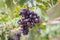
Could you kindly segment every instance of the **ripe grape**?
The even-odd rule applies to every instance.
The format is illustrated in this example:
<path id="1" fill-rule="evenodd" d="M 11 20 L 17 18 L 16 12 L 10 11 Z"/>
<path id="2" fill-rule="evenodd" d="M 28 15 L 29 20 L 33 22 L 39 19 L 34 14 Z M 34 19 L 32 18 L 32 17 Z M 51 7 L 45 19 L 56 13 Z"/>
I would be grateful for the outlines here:
<path id="1" fill-rule="evenodd" d="M 23 35 L 27 35 L 29 31 L 28 29 L 24 30 L 23 31 Z"/>
<path id="2" fill-rule="evenodd" d="M 8 36 L 8 40 L 15 40 L 10 36 Z"/>
<path id="3" fill-rule="evenodd" d="M 23 17 L 18 21 L 19 26 L 20 25 L 23 25 L 21 26 L 23 34 L 23 35 L 27 35 L 29 31 L 29 28 L 33 28 L 31 27 L 36 26 L 34 25 L 40 22 L 39 18 L 40 18 L 35 12 L 26 8 L 22 9 L 21 8 L 19 15 Z"/>

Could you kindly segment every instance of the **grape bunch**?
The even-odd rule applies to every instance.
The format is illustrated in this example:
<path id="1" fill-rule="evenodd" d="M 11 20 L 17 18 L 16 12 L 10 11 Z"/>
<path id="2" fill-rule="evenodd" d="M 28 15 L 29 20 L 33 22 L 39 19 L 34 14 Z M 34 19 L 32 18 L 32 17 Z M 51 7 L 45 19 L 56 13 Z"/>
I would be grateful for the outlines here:
<path id="1" fill-rule="evenodd" d="M 23 17 L 20 19 L 19 18 L 18 24 L 22 26 L 20 26 L 22 29 L 23 35 L 27 35 L 29 31 L 29 28 L 33 28 L 31 27 L 36 26 L 34 25 L 40 22 L 39 18 L 40 18 L 35 12 L 30 10 L 26 8 L 22 9 L 21 8 L 19 15 Z"/>

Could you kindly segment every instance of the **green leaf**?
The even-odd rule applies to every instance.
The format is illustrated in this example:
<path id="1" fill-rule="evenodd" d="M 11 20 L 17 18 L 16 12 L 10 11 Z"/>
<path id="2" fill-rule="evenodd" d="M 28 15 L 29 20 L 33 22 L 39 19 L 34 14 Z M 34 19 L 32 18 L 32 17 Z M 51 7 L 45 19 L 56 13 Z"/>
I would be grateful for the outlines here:
<path id="1" fill-rule="evenodd" d="M 42 12 L 41 9 L 38 8 L 34 10 L 38 15 L 39 16 L 41 17 L 42 16 Z"/>
<path id="2" fill-rule="evenodd" d="M 13 5 L 13 0 L 5 0 L 5 4 L 9 7 L 12 7 Z"/>
<path id="3" fill-rule="evenodd" d="M 44 6 L 45 4 L 46 9 L 50 6 L 48 2 L 42 2 Z"/>
<path id="4" fill-rule="evenodd" d="M 53 1 L 54 6 L 57 2 L 57 0 L 53 0 Z"/>
<path id="5" fill-rule="evenodd" d="M 0 8 L 4 7 L 4 5 L 3 0 L 0 0 Z"/>
<path id="6" fill-rule="evenodd" d="M 15 26 L 15 28 L 18 27 L 18 23 L 17 23 L 19 18 L 14 18 L 11 22 L 13 23 L 11 24 Z"/>
<path id="7" fill-rule="evenodd" d="M 25 5 L 23 4 L 29 1 L 30 0 L 17 0 L 17 3 L 21 5 L 21 6 Z"/>
<path id="8" fill-rule="evenodd" d="M 35 11 L 39 16 L 45 20 L 48 20 L 47 14 L 43 11 L 45 10 L 41 10 L 41 8 L 37 7 L 39 8 L 35 9 Z M 41 7 L 42 7 L 42 6 L 41 5 Z"/>
<path id="9" fill-rule="evenodd" d="M 34 0 L 30 0 L 32 7 L 36 6 L 36 4 Z M 35 5 L 34 6 L 34 4 L 35 4 Z"/>
<path id="10" fill-rule="evenodd" d="M 5 31 L 3 31 L 1 36 L 2 40 L 5 40 Z"/>
<path id="11" fill-rule="evenodd" d="M 50 20 L 54 20 L 56 18 L 60 17 L 60 4 L 57 3 L 55 6 L 48 9 L 47 12 L 49 19 Z"/>
<path id="12" fill-rule="evenodd" d="M 28 40 L 33 40 L 35 35 L 34 36 L 33 30 L 30 30 Z"/>
<path id="13" fill-rule="evenodd" d="M 42 0 L 36 0 L 36 2 L 42 2 Z"/>

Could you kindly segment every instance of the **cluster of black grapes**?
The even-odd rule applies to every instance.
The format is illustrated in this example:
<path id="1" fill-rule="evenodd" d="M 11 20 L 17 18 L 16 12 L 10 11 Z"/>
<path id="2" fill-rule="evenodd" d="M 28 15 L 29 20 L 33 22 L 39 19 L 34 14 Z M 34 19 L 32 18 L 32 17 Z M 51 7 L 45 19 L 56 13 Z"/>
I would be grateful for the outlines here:
<path id="1" fill-rule="evenodd" d="M 29 28 L 31 28 L 36 24 L 40 22 L 39 17 L 35 12 L 30 10 L 26 8 L 22 9 L 21 8 L 19 15 L 23 17 L 20 19 L 19 18 L 18 24 L 22 26 L 20 26 L 22 29 L 23 35 L 27 35 L 29 31 Z"/>

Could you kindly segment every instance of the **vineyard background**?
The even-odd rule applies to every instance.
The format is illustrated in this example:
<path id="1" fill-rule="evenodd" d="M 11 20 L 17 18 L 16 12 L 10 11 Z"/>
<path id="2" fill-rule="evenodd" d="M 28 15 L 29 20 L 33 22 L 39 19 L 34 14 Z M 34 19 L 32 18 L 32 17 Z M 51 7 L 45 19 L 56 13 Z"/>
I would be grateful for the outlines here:
<path id="1" fill-rule="evenodd" d="M 34 12 L 36 12 L 40 17 L 42 21 L 42 23 L 41 24 L 37 24 L 37 26 L 31 30 L 30 31 L 28 35 L 25 36 L 24 35 L 22 35 L 21 40 L 60 40 L 60 38 L 59 38 L 60 36 L 59 35 L 60 35 L 60 21 L 58 21 L 58 22 L 56 21 L 55 22 L 57 22 L 57 23 L 49 22 L 50 20 L 49 20 L 49 16 L 48 16 L 47 11 L 48 9 L 53 8 L 58 3 L 58 0 L 0 0 L 0 40 L 7 40 L 8 39 L 8 35 L 12 35 L 14 32 L 16 32 L 16 30 L 19 30 L 18 28 L 19 28 L 19 26 L 17 22 L 21 18 L 21 16 L 19 16 L 20 9 L 22 9 L 22 8 L 26 8 L 26 4 L 28 3 L 29 5 L 28 5 L 29 6 L 29 9 L 33 10 Z M 36 33 L 36 30 L 40 27 L 41 28 L 41 30 L 39 30 L 40 32 Z M 54 19 L 53 17 L 52 19 Z M 51 10 L 50 11 L 51 12 Z M 53 15 L 54 16 L 54 15 Z M 58 16 L 58 15 L 57 15 Z M 53 20 L 54 21 L 54 20 Z M 35 30 L 35 31 L 34 31 Z"/>

